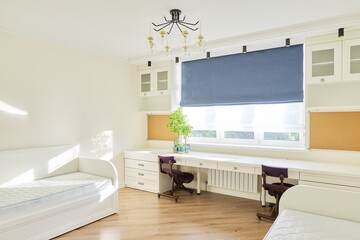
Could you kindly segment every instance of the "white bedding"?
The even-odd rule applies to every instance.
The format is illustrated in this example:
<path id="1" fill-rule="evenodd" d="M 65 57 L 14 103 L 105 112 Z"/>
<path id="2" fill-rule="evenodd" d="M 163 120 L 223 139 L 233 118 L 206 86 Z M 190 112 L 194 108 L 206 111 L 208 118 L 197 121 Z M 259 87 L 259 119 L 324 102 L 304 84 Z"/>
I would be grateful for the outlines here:
<path id="1" fill-rule="evenodd" d="M 37 210 L 46 209 L 46 207 L 50 207 L 57 203 L 61 203 L 67 200 L 75 199 L 85 195 L 99 192 L 112 185 L 111 179 L 97 176 L 80 172 L 76 172 L 67 174 L 20 184 L 4 185 L 0 185 L 0 221 L 16 216 L 29 214 Z"/>
<path id="2" fill-rule="evenodd" d="M 264 240 L 329 240 L 356 240 L 360 239 L 360 223 L 314 214 L 288 209 L 284 209 L 278 217 L 265 237 Z"/>

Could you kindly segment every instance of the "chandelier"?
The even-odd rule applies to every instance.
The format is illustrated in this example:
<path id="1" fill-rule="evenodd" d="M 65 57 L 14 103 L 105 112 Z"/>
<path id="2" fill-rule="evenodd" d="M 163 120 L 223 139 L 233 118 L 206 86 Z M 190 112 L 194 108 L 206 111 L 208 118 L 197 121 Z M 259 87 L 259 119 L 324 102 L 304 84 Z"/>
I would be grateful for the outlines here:
<path id="1" fill-rule="evenodd" d="M 155 42 L 152 32 L 152 30 L 159 34 L 160 41 L 163 49 L 167 55 L 170 55 L 170 45 L 169 43 L 170 35 L 174 27 L 180 31 L 180 40 L 182 43 L 182 50 L 186 56 L 190 54 L 189 47 L 190 41 L 189 31 L 198 32 L 197 40 L 197 44 L 199 51 L 203 52 L 205 50 L 205 46 L 204 37 L 201 33 L 201 26 L 199 26 L 200 20 L 195 23 L 185 22 L 185 16 L 180 20 L 181 10 L 177 9 L 170 10 L 171 18 L 169 21 L 164 15 L 164 22 L 159 24 L 152 23 L 153 28 L 150 26 L 150 33 L 148 38 L 149 46 L 152 53 L 157 53 L 157 45 Z M 174 40 L 174 37 L 171 39 Z"/>

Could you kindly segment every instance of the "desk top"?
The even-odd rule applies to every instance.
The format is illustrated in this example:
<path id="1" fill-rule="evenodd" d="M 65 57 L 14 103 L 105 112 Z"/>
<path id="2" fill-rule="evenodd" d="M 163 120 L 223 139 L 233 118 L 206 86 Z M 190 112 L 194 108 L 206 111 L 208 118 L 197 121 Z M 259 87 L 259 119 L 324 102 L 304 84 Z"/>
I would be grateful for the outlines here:
<path id="1" fill-rule="evenodd" d="M 190 160 L 192 159 L 208 161 L 214 161 L 218 163 L 223 163 L 236 164 L 256 167 L 257 168 L 261 168 L 261 165 L 266 165 L 278 167 L 284 167 L 289 169 L 289 171 L 298 171 L 304 173 L 311 173 L 328 174 L 341 176 L 354 177 L 360 177 L 360 166 L 347 164 L 330 163 L 302 160 L 296 160 L 276 158 L 257 157 L 249 156 L 226 154 L 211 153 L 199 152 L 192 152 L 181 154 L 177 153 L 173 153 L 172 151 L 164 149 L 142 149 L 126 152 L 135 152 L 144 154 L 159 155 L 170 155 L 176 158 L 184 160 Z"/>

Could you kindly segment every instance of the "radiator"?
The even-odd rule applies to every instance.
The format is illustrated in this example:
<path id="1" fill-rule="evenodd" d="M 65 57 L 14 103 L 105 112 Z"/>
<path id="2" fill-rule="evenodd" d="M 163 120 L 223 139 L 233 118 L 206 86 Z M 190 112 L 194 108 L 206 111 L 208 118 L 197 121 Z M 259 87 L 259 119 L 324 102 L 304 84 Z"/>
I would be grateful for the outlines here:
<path id="1" fill-rule="evenodd" d="M 228 171 L 222 170 L 208 169 L 208 185 L 211 186 L 221 188 L 225 188 L 229 189 L 242 191 L 244 192 L 257 193 L 258 183 L 257 184 L 258 178 L 259 177 L 255 174 L 251 174 L 238 172 Z"/>

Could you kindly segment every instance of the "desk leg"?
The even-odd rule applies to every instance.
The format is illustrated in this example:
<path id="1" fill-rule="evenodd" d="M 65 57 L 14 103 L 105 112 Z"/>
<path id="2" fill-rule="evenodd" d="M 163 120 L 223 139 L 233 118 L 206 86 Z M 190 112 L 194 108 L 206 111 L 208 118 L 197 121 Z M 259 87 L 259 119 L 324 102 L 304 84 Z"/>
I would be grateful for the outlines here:
<path id="1" fill-rule="evenodd" d="M 197 168 L 197 195 L 200 195 L 200 180 L 201 182 L 200 173 L 200 168 Z"/>
<path id="2" fill-rule="evenodd" d="M 261 187 L 261 203 L 262 207 L 265 207 L 266 205 L 266 192 L 263 187 Z M 262 184 L 260 185 L 263 186 L 263 179 L 261 178 L 262 180 Z"/>

